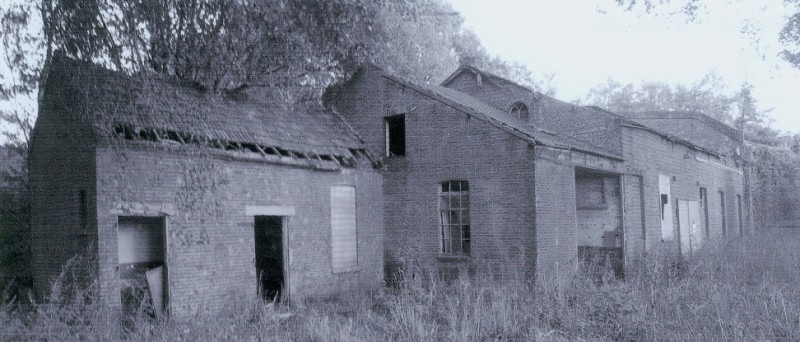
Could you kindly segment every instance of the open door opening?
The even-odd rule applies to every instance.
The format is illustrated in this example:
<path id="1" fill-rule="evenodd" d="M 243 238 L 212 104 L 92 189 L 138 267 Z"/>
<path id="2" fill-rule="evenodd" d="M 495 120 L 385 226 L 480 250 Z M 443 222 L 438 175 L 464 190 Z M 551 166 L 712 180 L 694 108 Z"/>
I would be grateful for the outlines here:
<path id="1" fill-rule="evenodd" d="M 168 306 L 167 276 L 165 226 L 165 221 L 163 217 L 142 217 L 130 216 L 118 218 L 118 257 L 122 308 L 125 315 L 130 315 L 143 312 L 154 317 L 158 317 L 166 313 Z"/>
<path id="2" fill-rule="evenodd" d="M 258 285 L 258 293 L 264 300 L 273 301 L 278 301 L 283 293 L 285 281 L 284 266 L 283 233 L 283 221 L 281 216 L 255 216 L 254 230 L 255 252 L 255 263 Z"/>
<path id="3" fill-rule="evenodd" d="M 616 278 L 624 279 L 624 263 L 621 184 L 619 175 L 582 169 L 576 169 L 576 200 L 578 255 L 582 269 L 598 278 L 610 270 Z"/>

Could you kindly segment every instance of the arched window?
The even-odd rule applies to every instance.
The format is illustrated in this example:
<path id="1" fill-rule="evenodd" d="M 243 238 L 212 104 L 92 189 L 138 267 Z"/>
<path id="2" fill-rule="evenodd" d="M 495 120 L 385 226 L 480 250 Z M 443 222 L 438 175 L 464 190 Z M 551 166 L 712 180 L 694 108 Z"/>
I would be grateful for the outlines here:
<path id="1" fill-rule="evenodd" d="M 517 102 L 513 104 L 512 104 L 510 108 L 509 107 L 509 112 L 512 116 L 523 120 L 526 121 L 528 120 L 528 108 L 526 104 L 522 102 Z"/>

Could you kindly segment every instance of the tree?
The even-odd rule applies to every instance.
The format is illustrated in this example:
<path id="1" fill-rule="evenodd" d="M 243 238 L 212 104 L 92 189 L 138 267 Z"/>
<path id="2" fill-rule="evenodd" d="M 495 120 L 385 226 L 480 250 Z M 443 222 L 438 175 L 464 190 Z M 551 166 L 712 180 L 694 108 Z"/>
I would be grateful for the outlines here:
<path id="1" fill-rule="evenodd" d="M 690 85 L 671 85 L 660 82 L 643 82 L 638 87 L 632 84 L 624 85 L 612 79 L 590 90 L 585 100 L 588 103 L 619 112 L 654 111 L 694 111 L 701 112 L 721 121 L 729 124 L 733 123 L 732 107 L 736 101 L 735 96 L 721 94 L 724 88 L 724 84 L 719 76 L 713 73 L 709 73 L 700 80 Z"/>
<path id="2" fill-rule="evenodd" d="M 695 21 L 700 19 L 705 5 L 701 0 L 616 0 L 617 5 L 628 11 L 633 11 L 637 9 L 642 9 L 645 13 L 652 14 L 657 11 L 666 9 L 667 15 L 684 15 L 687 21 Z M 779 34 L 778 40 L 785 46 L 780 56 L 796 68 L 800 68 L 800 0 L 783 0 L 783 5 L 791 14 L 787 15 L 785 21 L 783 28 Z M 750 22 L 745 22 L 742 26 L 741 33 L 744 35 L 752 35 L 753 32 L 759 29 Z M 744 3 L 748 0 L 729 0 L 727 4 L 734 3 Z M 757 39 L 750 36 L 750 39 Z"/>

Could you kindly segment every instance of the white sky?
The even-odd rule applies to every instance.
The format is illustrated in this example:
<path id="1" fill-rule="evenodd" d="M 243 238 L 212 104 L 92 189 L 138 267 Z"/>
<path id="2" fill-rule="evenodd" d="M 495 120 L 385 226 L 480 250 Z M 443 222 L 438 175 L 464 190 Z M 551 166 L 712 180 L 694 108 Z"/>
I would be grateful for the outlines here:
<path id="1" fill-rule="evenodd" d="M 800 132 L 800 69 L 794 68 L 777 56 L 782 48 L 778 40 L 778 33 L 784 24 L 786 11 L 781 0 L 756 1 L 746 0 L 722 0 L 702 1 L 707 6 L 701 13 L 699 22 L 687 24 L 683 16 L 657 16 L 626 12 L 610 0 L 590 1 L 580 0 L 449 0 L 465 19 L 465 25 L 475 31 L 488 51 L 501 57 L 526 64 L 537 75 L 553 72 L 557 98 L 570 101 L 585 97 L 587 91 L 611 78 L 624 84 L 631 83 L 638 85 L 643 81 L 690 84 L 698 81 L 711 70 L 723 78 L 728 87 L 724 94 L 735 92 L 745 80 L 754 85 L 754 94 L 761 109 L 774 108 L 770 115 L 774 120 L 772 127 L 783 131 Z M 741 33 L 744 23 L 751 23 L 760 28 L 750 39 Z M 668 12 L 671 8 L 662 6 L 661 11 Z"/>
<path id="2" fill-rule="evenodd" d="M 537 75 L 553 73 L 558 98 L 568 101 L 584 98 L 588 90 L 612 78 L 624 84 L 631 83 L 637 85 L 644 81 L 690 84 L 699 80 L 710 71 L 715 71 L 729 85 L 726 94 L 732 93 L 746 80 L 753 84 L 760 109 L 772 108 L 773 128 L 800 134 L 800 71 L 778 57 L 781 47 L 777 38 L 787 12 L 783 7 L 783 0 L 715 0 L 701 1 L 707 6 L 700 14 L 700 23 L 686 23 L 683 16 L 656 16 L 627 12 L 616 6 L 614 0 L 449 0 L 465 19 L 465 24 L 476 32 L 489 52 L 525 64 Z M 746 19 L 761 29 L 749 39 L 740 32 Z M 34 105 L 26 100 L 15 103 L 0 103 L 3 108 Z M 660 8 L 665 12 L 672 10 L 669 6 Z M 4 69 L 0 76 L 11 76 Z M 7 129 L 0 123 L 0 131 Z M 0 135 L 0 143 L 6 140 Z"/>

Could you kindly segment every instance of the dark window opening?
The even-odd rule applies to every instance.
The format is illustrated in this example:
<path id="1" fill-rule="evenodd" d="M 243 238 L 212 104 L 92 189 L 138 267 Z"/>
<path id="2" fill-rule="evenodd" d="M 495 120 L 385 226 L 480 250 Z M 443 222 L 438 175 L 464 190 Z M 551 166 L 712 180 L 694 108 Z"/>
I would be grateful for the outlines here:
<path id="1" fill-rule="evenodd" d="M 521 119 L 525 121 L 527 121 L 528 117 L 528 109 L 527 105 L 521 102 L 516 102 L 510 107 L 509 112 L 512 116 Z"/>
<path id="2" fill-rule="evenodd" d="M 396 115 L 385 118 L 386 142 L 386 154 L 388 157 L 399 156 L 404 156 L 406 153 L 406 137 L 405 120 L 404 115 Z"/>
<path id="3" fill-rule="evenodd" d="M 667 204 L 669 204 L 669 196 L 666 194 L 662 194 L 660 195 L 661 201 L 661 219 L 664 220 L 665 216 L 665 209 Z"/>
<path id="4" fill-rule="evenodd" d="M 87 199 L 86 190 L 80 190 L 78 194 L 78 201 L 79 223 L 81 232 L 85 233 L 87 229 L 88 221 L 88 206 Z"/>

